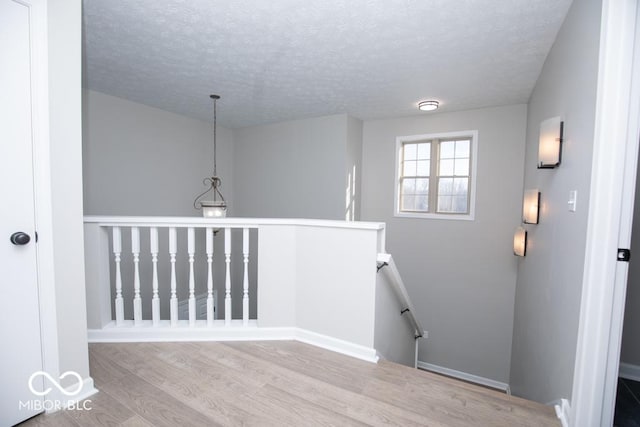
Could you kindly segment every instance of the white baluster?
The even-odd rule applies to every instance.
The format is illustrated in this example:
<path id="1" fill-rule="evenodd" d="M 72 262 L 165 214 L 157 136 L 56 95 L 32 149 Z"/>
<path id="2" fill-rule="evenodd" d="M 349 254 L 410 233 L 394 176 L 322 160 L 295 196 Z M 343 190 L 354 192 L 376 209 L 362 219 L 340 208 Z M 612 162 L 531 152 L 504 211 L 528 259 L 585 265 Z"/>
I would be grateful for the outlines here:
<path id="1" fill-rule="evenodd" d="M 116 275 L 115 279 L 116 289 L 115 305 L 116 325 L 119 326 L 123 324 L 124 318 L 124 307 L 123 303 L 122 290 L 121 267 L 120 268 L 122 246 L 121 243 L 121 232 L 120 227 L 113 227 L 112 233 L 113 239 L 113 249 L 115 261 Z"/>
<path id="2" fill-rule="evenodd" d="M 194 266 L 195 243 L 194 228 L 190 227 L 187 234 L 188 236 L 188 247 L 189 269 L 189 297 L 188 301 L 189 319 L 189 325 L 194 327 L 196 319 L 196 308 L 195 289 Z"/>
<path id="3" fill-rule="evenodd" d="M 169 248 L 171 268 L 171 286 L 170 309 L 170 322 L 171 326 L 176 326 L 178 322 L 178 302 L 176 292 L 176 272 L 175 268 L 177 247 L 177 239 L 176 228 L 170 226 L 169 231 Z"/>
<path id="4" fill-rule="evenodd" d="M 214 249 L 213 238 L 213 232 L 212 228 L 206 228 L 206 248 L 208 269 L 207 280 L 207 326 L 213 326 L 214 314 L 213 282 L 213 265 L 212 265 Z"/>
<path id="5" fill-rule="evenodd" d="M 150 230 L 150 250 L 152 257 L 152 286 L 153 290 L 152 305 L 152 321 L 154 326 L 158 326 L 160 319 L 160 304 L 158 290 L 158 274 L 157 270 L 158 254 L 158 231 L 156 227 L 152 227 Z"/>
<path id="6" fill-rule="evenodd" d="M 131 240 L 134 268 L 134 297 L 133 301 L 134 311 L 134 325 L 140 325 L 142 321 L 142 308 L 140 292 L 139 258 L 140 246 L 140 236 L 138 227 L 131 227 Z"/>
<path id="7" fill-rule="evenodd" d="M 230 270 L 231 256 L 231 228 L 225 228 L 225 262 L 226 266 L 225 283 L 225 326 L 230 326 L 232 317 L 231 308 L 231 274 Z"/>
<path id="8" fill-rule="evenodd" d="M 244 265 L 243 288 L 243 325 L 247 327 L 249 320 L 249 283 L 248 274 L 249 252 L 249 229 L 244 227 L 243 232 L 243 253 Z"/>

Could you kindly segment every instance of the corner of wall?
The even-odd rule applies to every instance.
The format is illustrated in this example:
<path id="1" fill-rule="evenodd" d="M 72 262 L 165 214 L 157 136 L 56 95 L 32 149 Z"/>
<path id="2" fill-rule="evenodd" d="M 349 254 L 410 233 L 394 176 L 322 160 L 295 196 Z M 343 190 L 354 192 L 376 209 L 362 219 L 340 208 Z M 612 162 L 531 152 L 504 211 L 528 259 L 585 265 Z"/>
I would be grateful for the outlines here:
<path id="1" fill-rule="evenodd" d="M 59 368 L 61 372 L 71 370 L 78 372 L 83 378 L 89 378 L 84 271 L 83 235 L 82 164 L 81 59 L 81 1 L 75 0 L 69 2 L 48 4 L 49 93 L 51 181 L 53 212 L 52 211 L 57 323 L 58 336 Z"/>

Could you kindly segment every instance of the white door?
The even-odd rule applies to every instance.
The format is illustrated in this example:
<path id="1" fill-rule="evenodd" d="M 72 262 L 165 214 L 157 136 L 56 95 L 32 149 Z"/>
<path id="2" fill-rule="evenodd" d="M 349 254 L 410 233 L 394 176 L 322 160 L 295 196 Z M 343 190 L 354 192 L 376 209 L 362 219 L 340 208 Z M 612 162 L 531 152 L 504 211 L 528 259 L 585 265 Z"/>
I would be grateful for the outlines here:
<path id="1" fill-rule="evenodd" d="M 36 405 L 44 399 L 31 393 L 28 383 L 30 376 L 35 372 L 42 370 L 42 358 L 37 275 L 33 164 L 31 79 L 30 8 L 14 0 L 0 0 L 0 90 L 0 308 L 2 312 L 0 326 L 0 426 L 10 426 L 41 412 L 42 405 Z M 38 376 L 39 384 L 33 384 L 42 390 L 42 376 Z"/>

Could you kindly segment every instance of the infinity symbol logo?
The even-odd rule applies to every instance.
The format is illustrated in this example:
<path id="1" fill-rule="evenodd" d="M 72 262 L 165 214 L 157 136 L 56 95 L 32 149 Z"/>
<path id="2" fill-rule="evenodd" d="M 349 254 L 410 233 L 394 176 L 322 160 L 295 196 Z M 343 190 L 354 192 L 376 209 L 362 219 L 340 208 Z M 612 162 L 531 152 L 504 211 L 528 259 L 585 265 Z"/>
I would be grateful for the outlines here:
<path id="1" fill-rule="evenodd" d="M 35 389 L 33 385 L 33 382 L 36 377 L 41 376 L 46 378 L 62 393 L 67 396 L 72 396 L 76 395 L 81 392 L 82 386 L 82 378 L 77 372 L 73 371 L 68 371 L 62 374 L 59 378 L 60 381 L 69 376 L 75 377 L 78 381 L 77 385 L 77 389 L 73 391 L 68 391 L 63 388 L 60 383 L 53 378 L 49 373 L 42 371 L 35 371 L 30 377 L 28 381 L 28 385 L 31 392 L 35 395 L 40 396 L 44 396 L 50 393 L 52 389 L 51 387 L 46 388 L 45 390 L 41 392 Z"/>

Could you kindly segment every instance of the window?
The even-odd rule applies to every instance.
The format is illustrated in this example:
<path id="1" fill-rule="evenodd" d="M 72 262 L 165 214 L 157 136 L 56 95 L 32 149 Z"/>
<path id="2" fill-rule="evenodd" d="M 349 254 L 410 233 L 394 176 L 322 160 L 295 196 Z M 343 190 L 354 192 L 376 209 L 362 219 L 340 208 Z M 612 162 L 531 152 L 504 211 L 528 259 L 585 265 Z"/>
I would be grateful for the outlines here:
<path id="1" fill-rule="evenodd" d="M 473 219 L 475 195 L 475 180 L 477 144 L 477 130 L 453 133 L 409 136 L 397 138 L 396 208 L 395 212 L 396 216 L 404 216 L 449 219 Z"/>

